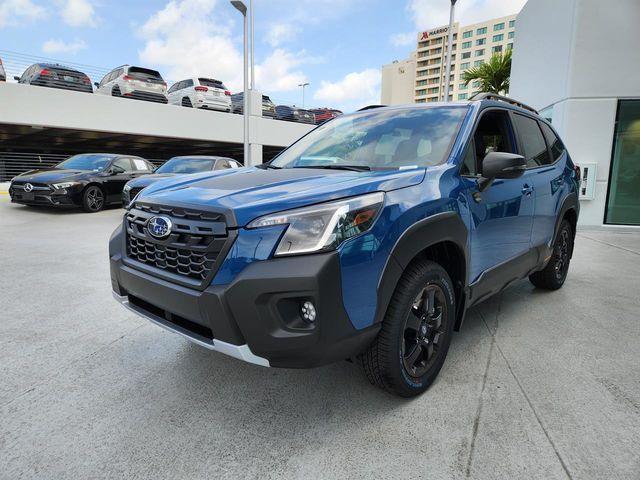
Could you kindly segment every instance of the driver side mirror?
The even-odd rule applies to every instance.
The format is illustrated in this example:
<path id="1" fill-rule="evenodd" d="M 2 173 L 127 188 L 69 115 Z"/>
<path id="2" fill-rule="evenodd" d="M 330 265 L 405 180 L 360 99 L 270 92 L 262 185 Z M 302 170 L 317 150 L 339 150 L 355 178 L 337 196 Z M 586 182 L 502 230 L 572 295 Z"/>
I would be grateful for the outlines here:
<path id="1" fill-rule="evenodd" d="M 95 82 L 92 84 L 96 87 L 98 87 L 101 85 L 97 82 Z"/>
<path id="2" fill-rule="evenodd" d="M 478 188 L 480 192 L 484 191 L 490 186 L 494 179 L 513 179 L 522 176 L 526 169 L 526 160 L 523 156 L 511 153 L 497 152 L 490 152 L 484 158 L 482 162 L 482 174 L 478 181 Z"/>
<path id="3" fill-rule="evenodd" d="M 16 76 L 12 77 L 14 78 L 14 80 L 19 82 L 21 78 L 22 77 Z"/>
<path id="4" fill-rule="evenodd" d="M 112 165 L 107 171 L 106 173 L 109 175 L 116 175 L 124 173 L 125 171 L 124 169 L 118 166 L 114 165 Z"/>

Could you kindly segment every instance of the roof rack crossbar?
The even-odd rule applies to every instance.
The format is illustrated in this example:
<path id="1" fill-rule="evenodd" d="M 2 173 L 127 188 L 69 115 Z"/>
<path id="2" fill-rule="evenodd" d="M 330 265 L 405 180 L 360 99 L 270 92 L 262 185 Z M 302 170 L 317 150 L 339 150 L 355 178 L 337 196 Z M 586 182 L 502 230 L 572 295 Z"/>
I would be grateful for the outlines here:
<path id="1" fill-rule="evenodd" d="M 539 114 L 539 113 L 536 109 L 514 99 L 504 96 L 493 93 L 481 92 L 476 94 L 469 99 L 470 101 L 485 100 L 491 100 L 502 101 L 519 107 L 530 111 L 534 113 Z"/>

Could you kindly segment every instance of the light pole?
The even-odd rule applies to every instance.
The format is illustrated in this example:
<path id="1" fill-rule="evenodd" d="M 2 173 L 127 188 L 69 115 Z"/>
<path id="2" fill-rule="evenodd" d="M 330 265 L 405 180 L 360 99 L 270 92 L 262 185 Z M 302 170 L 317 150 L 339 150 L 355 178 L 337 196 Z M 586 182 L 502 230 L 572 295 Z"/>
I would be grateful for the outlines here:
<path id="1" fill-rule="evenodd" d="M 244 137 L 243 162 L 245 166 L 251 166 L 249 147 L 249 93 L 248 89 L 249 85 L 248 50 L 247 5 L 241 0 L 231 0 L 231 4 L 243 15 L 243 64 L 243 106 L 244 128 Z"/>
<path id="2" fill-rule="evenodd" d="M 255 82 L 255 71 L 254 67 L 255 63 L 254 58 L 254 4 L 253 0 L 250 0 L 249 8 L 250 18 L 250 74 L 251 80 L 250 87 L 251 91 L 256 89 Z"/>
<path id="3" fill-rule="evenodd" d="M 448 31 L 447 57 L 446 60 L 445 87 L 445 93 L 444 102 L 449 102 L 450 84 L 451 60 L 452 52 L 453 32 L 455 4 L 457 0 L 451 0 L 450 17 Z"/>
<path id="4" fill-rule="evenodd" d="M 304 110 L 305 106 L 305 87 L 311 84 L 308 82 L 304 82 L 306 83 L 298 84 L 299 87 L 302 87 L 302 107 Z"/>

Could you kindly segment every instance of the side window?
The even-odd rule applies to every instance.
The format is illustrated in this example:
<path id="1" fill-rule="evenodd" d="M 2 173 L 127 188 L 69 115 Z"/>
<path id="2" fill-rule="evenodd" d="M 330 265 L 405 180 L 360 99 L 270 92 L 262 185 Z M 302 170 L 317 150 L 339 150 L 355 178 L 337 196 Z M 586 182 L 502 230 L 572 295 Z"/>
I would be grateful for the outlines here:
<path id="1" fill-rule="evenodd" d="M 124 173 L 125 172 L 128 172 L 132 170 L 131 161 L 127 158 L 120 158 L 114 161 L 113 160 L 112 166 L 118 167 L 122 169 Z"/>
<path id="2" fill-rule="evenodd" d="M 476 164 L 476 159 L 475 148 L 473 139 L 472 139 L 467 147 L 462 166 L 461 171 L 461 175 L 467 175 L 472 176 L 477 174 L 478 170 Z"/>
<path id="3" fill-rule="evenodd" d="M 493 152 L 516 153 L 515 148 L 515 138 L 509 115 L 506 110 L 490 110 L 482 114 L 474 134 L 472 143 L 473 149 L 469 148 L 466 154 L 465 163 L 472 173 L 481 173 L 482 169 L 482 162 L 487 154 Z M 471 169 L 475 166 L 475 172 Z M 474 158 L 470 158 L 475 153 Z"/>
<path id="4" fill-rule="evenodd" d="M 551 151 L 553 162 L 557 161 L 564 152 L 565 148 L 563 144 L 553 131 L 547 124 L 540 122 L 540 123 L 544 136 Z"/>
<path id="5" fill-rule="evenodd" d="M 218 159 L 215 166 L 215 170 L 218 170 L 231 168 L 231 166 L 229 162 L 227 160 L 223 159 Z"/>
<path id="6" fill-rule="evenodd" d="M 178 83 L 174 83 L 169 89 L 167 93 L 172 93 L 177 90 Z"/>
<path id="7" fill-rule="evenodd" d="M 108 78 L 110 75 L 110 73 L 109 73 L 103 77 L 99 84 L 99 87 L 101 87 L 106 83 L 108 82 Z"/>
<path id="8" fill-rule="evenodd" d="M 134 170 L 141 171 L 149 171 L 150 169 L 148 165 L 144 160 L 137 158 L 132 158 L 131 161 L 132 161 Z"/>
<path id="9" fill-rule="evenodd" d="M 550 164 L 551 160 L 548 153 L 547 146 L 537 121 L 531 118 L 518 114 L 514 114 L 514 120 L 523 149 L 523 154 L 526 159 L 528 168 L 533 168 L 544 165 Z"/>
<path id="10" fill-rule="evenodd" d="M 194 83 L 192 79 L 191 79 L 184 81 L 184 85 L 183 88 L 186 88 L 194 86 Z"/>

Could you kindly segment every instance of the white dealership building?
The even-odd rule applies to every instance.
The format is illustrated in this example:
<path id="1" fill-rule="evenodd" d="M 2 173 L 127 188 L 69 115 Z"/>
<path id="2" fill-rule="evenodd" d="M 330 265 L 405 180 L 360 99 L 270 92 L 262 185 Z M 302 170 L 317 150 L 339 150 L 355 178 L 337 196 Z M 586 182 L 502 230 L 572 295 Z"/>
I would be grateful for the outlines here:
<path id="1" fill-rule="evenodd" d="M 517 18 L 518 33 L 514 48 L 510 95 L 540 110 L 543 116 L 549 118 L 565 142 L 574 161 L 583 168 L 583 177 L 580 221 L 581 225 L 640 225 L 640 0 L 620 0 L 605 2 L 598 0 L 529 0 Z"/>

